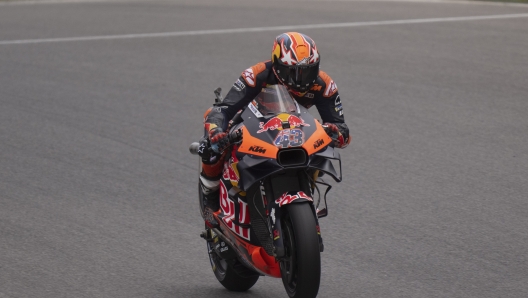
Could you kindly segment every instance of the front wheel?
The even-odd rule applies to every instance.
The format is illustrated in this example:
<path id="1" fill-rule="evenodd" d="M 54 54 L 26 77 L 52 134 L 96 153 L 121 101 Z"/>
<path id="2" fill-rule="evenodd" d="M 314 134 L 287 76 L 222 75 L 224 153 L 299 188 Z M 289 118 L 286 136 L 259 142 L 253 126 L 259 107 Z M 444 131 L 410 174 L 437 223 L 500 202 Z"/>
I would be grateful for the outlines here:
<path id="1" fill-rule="evenodd" d="M 306 298 L 316 297 L 318 292 L 320 283 L 321 265 L 319 245 L 319 239 L 316 228 L 316 223 L 313 211 L 308 203 L 294 203 L 286 206 L 286 213 L 282 220 L 282 227 L 286 256 L 280 263 L 282 280 L 287 293 L 292 298 L 297 298 L 301 297 Z"/>

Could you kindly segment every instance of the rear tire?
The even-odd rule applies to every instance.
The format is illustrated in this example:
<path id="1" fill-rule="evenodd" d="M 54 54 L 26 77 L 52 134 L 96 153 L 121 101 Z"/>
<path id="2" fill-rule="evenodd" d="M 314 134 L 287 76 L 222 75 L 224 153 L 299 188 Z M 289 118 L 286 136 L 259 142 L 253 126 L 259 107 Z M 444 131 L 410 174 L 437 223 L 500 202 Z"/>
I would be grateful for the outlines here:
<path id="1" fill-rule="evenodd" d="M 259 275 L 249 276 L 240 276 L 225 259 L 222 258 L 214 251 L 212 242 L 207 242 L 207 248 L 212 269 L 218 281 L 228 290 L 238 292 L 243 292 L 248 290 L 259 280 Z M 201 187 L 198 184 L 200 215 L 203 217 L 204 207 L 204 199 Z M 249 272 L 250 270 L 244 267 L 238 270 L 244 272 L 244 271 Z M 241 264 L 237 263 L 236 266 L 244 266 Z M 206 225 L 204 225 L 206 229 L 210 228 Z"/>
<path id="2" fill-rule="evenodd" d="M 209 242 L 207 244 L 208 251 L 212 251 L 209 253 L 209 257 L 214 274 L 218 281 L 229 291 L 242 292 L 249 290 L 259 279 L 259 275 L 244 277 L 239 275 L 231 266 L 227 261 L 216 254 L 212 248 L 213 244 Z M 238 265 L 242 266 L 241 264 Z"/>
<path id="3" fill-rule="evenodd" d="M 316 229 L 316 223 L 312 209 L 308 203 L 294 203 L 286 206 L 286 214 L 281 220 L 286 256 L 280 263 L 282 280 L 287 293 L 292 298 L 312 298 L 316 297 L 318 292 L 320 283 L 321 267 L 319 244 L 319 238 Z"/>

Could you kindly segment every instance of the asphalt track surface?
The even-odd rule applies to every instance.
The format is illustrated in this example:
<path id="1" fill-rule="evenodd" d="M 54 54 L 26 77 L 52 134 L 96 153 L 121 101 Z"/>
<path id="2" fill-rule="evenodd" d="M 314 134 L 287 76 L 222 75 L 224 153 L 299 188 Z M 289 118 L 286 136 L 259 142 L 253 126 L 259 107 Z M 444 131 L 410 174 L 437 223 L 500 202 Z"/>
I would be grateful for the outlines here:
<path id="1" fill-rule="evenodd" d="M 322 256 L 322 279 L 319 297 L 528 297 L 528 6 L 457 2 L 339 1 L 197 1 L 56 1 L 0 3 L 0 297 L 287 297 L 280 280 L 263 276 L 248 293 L 229 293 L 216 281 L 208 263 L 204 241 L 198 237 L 202 225 L 196 203 L 197 159 L 188 153 L 188 145 L 200 135 L 203 111 L 211 105 L 216 86 L 227 90 L 245 68 L 269 58 L 273 38 L 283 31 L 278 25 L 301 31 L 315 38 L 322 56 L 322 68 L 334 78 L 343 98 L 346 119 L 353 137 L 351 146 L 342 151 L 345 180 L 331 191 L 330 216 L 320 221 L 326 249 Z"/>

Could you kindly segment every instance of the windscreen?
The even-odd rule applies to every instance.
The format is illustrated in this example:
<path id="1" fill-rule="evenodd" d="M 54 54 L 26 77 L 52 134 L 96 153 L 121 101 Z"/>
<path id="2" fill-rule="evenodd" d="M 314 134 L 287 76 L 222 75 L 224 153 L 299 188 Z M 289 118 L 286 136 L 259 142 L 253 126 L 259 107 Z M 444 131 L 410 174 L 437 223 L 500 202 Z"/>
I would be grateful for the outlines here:
<path id="1" fill-rule="evenodd" d="M 262 88 L 261 92 L 255 97 L 254 101 L 256 104 L 257 108 L 262 115 L 273 115 L 281 113 L 291 113 L 298 112 L 298 108 L 294 100 L 289 93 L 285 87 L 281 85 L 269 85 L 269 86 Z"/>

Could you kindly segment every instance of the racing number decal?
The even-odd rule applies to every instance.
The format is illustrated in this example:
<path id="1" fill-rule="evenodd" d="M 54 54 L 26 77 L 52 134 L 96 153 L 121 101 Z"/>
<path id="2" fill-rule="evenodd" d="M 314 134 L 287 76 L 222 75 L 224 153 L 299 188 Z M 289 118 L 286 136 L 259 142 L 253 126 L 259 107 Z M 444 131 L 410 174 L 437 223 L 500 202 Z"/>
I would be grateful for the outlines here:
<path id="1" fill-rule="evenodd" d="M 274 141 L 274 144 L 278 147 L 284 148 L 301 146 L 304 142 L 304 138 L 303 131 L 299 129 L 285 129 L 280 131 Z"/>

